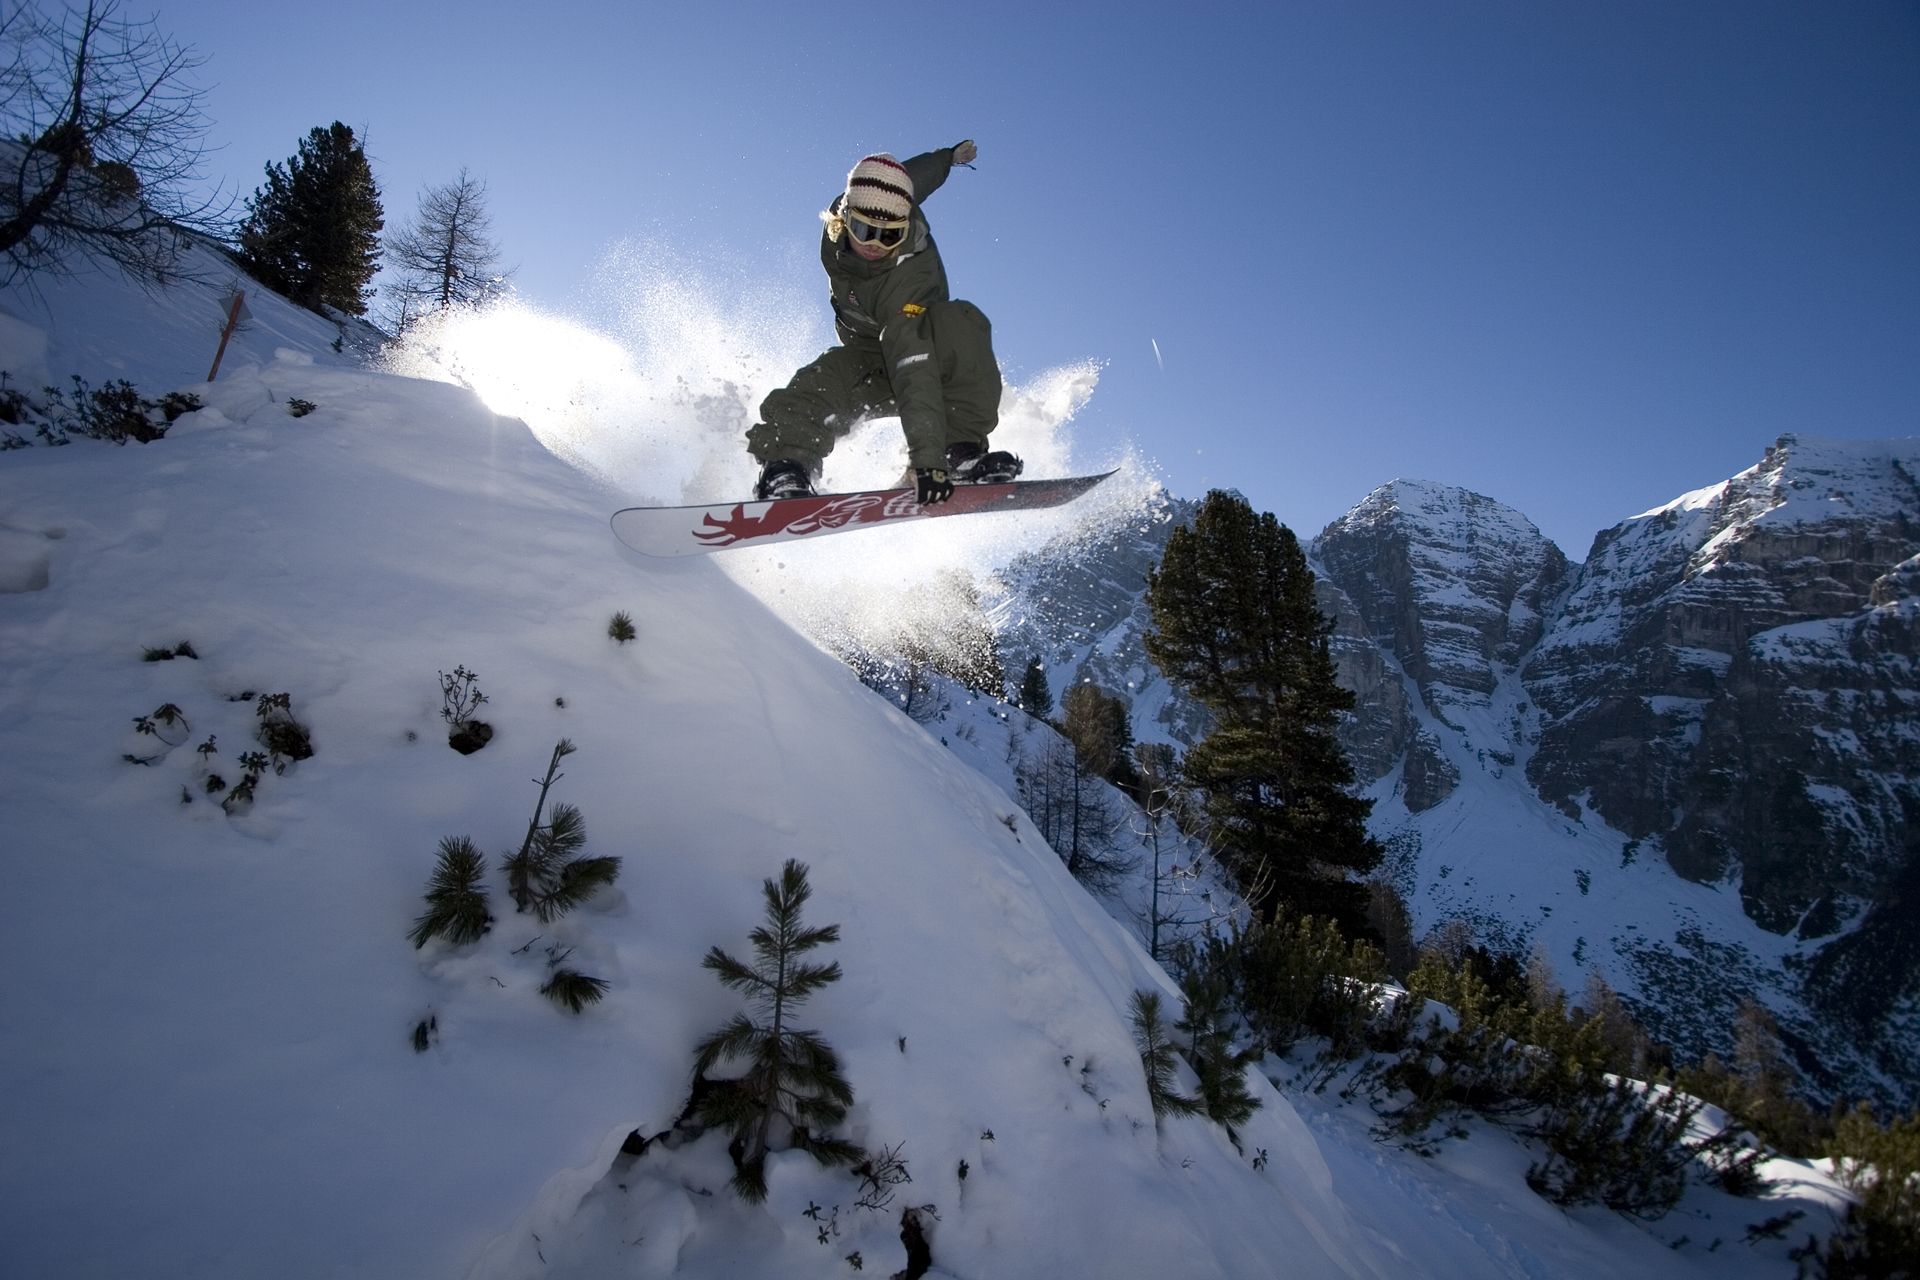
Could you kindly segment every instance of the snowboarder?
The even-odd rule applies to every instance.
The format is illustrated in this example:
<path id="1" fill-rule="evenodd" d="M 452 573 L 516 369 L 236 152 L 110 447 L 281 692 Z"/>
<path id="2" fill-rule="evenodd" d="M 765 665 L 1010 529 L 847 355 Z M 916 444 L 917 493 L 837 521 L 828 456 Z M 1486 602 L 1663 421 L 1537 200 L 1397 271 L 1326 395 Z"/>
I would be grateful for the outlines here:
<path id="1" fill-rule="evenodd" d="M 950 299 L 945 269 L 920 205 L 945 182 L 954 165 L 970 165 L 978 150 L 972 140 L 899 161 L 885 152 L 866 156 L 850 171 L 845 188 L 823 213 L 822 260 L 828 276 L 839 346 L 832 347 L 763 401 L 760 422 L 747 431 L 749 452 L 763 467 L 755 492 L 761 500 L 811 495 L 825 456 L 861 419 L 897 413 L 901 419 L 916 499 L 924 507 L 949 500 L 956 484 L 1008 481 L 1018 476 L 1023 463 L 1011 453 L 987 451 L 987 438 L 997 423 L 1002 386 L 986 316 L 970 302 Z"/>

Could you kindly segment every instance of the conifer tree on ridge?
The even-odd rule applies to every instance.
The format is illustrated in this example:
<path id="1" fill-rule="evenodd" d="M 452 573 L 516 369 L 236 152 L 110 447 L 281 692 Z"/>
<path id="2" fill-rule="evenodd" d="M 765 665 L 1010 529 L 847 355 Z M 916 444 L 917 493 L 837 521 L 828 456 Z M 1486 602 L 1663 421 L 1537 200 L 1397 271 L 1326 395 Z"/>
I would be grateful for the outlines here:
<path id="1" fill-rule="evenodd" d="M 1364 891 L 1344 883 L 1345 873 L 1371 871 L 1383 853 L 1364 825 L 1372 804 L 1353 794 L 1354 770 L 1334 734 L 1354 695 L 1337 685 L 1328 646 L 1333 622 L 1319 611 L 1314 594 L 1315 577 L 1293 532 L 1268 512 L 1256 515 L 1243 497 L 1216 489 L 1203 502 L 1192 524 L 1174 529 L 1158 569 L 1148 576 L 1148 600 L 1154 628 L 1144 639 L 1148 654 L 1168 677 L 1209 708 L 1216 726 L 1185 757 L 1186 778 L 1205 793 L 1217 835 L 1244 887 L 1259 886 L 1262 866 L 1273 873 L 1251 905 L 1268 919 L 1283 900 L 1354 927 L 1363 919 Z"/>
<path id="2" fill-rule="evenodd" d="M 327 128 L 314 127 L 286 164 L 268 163 L 265 183 L 248 202 L 249 213 L 238 232 L 242 261 L 257 280 L 316 312 L 328 306 L 353 315 L 366 313 L 369 285 L 378 268 L 383 212 L 378 189 L 363 147 L 351 128 L 337 121 Z"/>

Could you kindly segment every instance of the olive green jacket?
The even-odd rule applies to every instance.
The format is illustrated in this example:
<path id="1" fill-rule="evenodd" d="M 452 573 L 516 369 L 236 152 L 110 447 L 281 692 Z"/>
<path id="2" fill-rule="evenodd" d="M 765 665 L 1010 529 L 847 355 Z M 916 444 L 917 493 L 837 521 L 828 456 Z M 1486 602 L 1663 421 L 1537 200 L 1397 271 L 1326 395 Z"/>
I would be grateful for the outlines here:
<path id="1" fill-rule="evenodd" d="M 933 468 L 945 466 L 946 406 L 928 309 L 949 300 L 949 281 L 920 204 L 946 181 L 953 164 L 953 149 L 943 148 L 904 161 L 917 198 L 903 247 L 883 259 L 869 262 L 854 253 L 838 216 L 843 196 L 836 196 L 827 211 L 821 246 L 822 261 L 828 275 L 837 333 L 843 344 L 882 364 L 900 414 L 912 467 Z"/>

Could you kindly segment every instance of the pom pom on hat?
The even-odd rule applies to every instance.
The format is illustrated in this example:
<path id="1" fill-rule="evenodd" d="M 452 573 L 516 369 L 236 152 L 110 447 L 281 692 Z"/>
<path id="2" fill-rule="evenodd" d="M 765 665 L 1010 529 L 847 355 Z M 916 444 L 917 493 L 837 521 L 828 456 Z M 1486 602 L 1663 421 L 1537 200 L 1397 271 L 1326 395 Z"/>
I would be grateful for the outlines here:
<path id="1" fill-rule="evenodd" d="M 877 153 L 865 157 L 849 172 L 844 204 L 871 218 L 885 222 L 903 221 L 910 216 L 914 199 L 913 182 L 902 164 L 891 154 Z"/>

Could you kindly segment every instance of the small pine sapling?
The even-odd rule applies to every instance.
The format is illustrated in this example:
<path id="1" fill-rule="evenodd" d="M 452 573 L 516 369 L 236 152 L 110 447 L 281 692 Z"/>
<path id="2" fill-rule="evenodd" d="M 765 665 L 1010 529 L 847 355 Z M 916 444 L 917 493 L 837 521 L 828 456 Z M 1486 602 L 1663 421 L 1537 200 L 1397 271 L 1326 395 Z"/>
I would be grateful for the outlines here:
<path id="1" fill-rule="evenodd" d="M 635 640 L 638 634 L 631 615 L 624 611 L 618 611 L 612 617 L 608 626 L 608 636 L 621 644 Z"/>
<path id="2" fill-rule="evenodd" d="M 300 418 L 308 415 L 315 411 L 317 407 L 313 402 L 297 397 L 290 397 L 287 401 L 289 415 L 296 418 Z"/>
<path id="3" fill-rule="evenodd" d="M 434 937 L 443 937 L 454 946 L 475 942 L 487 932 L 493 922 L 482 882 L 485 872 L 485 859 L 469 837 L 444 837 L 439 846 L 437 862 L 424 895 L 428 910 L 417 918 L 408 936 L 418 950 Z"/>
<path id="4" fill-rule="evenodd" d="M 1185 1116 L 1205 1114 L 1204 1102 L 1180 1093 L 1175 1080 L 1178 1060 L 1162 1015 L 1160 993 L 1148 990 L 1136 990 L 1132 1002 L 1132 1023 L 1156 1123 L 1167 1116 Z"/>
<path id="5" fill-rule="evenodd" d="M 863 1155 L 852 1142 L 825 1136 L 822 1131 L 842 1121 L 854 1098 L 836 1053 L 815 1031 L 792 1028 L 790 1021 L 801 1003 L 842 976 L 838 962 L 822 964 L 802 960 L 808 952 L 839 940 L 839 926 L 803 927 L 800 914 L 811 892 L 804 863 L 789 859 L 778 881 L 765 880 L 766 923 L 751 932 L 757 964 L 746 964 L 714 946 L 702 962 L 726 986 L 749 996 L 760 1021 L 741 1013 L 700 1043 L 696 1051 L 694 1072 L 698 1081 L 719 1065 L 737 1059 L 748 1063 L 745 1075 L 698 1092 L 699 1119 L 708 1124 L 724 1126 L 732 1133 L 731 1152 L 737 1172 L 731 1185 L 744 1200 L 756 1203 L 766 1198 L 765 1159 L 779 1141 L 805 1149 L 822 1165 L 851 1164 Z"/>
<path id="6" fill-rule="evenodd" d="M 1213 968 L 1194 966 L 1181 975 L 1181 985 L 1188 1004 L 1184 1015 L 1176 1024 L 1176 1030 L 1187 1038 L 1187 1058 L 1199 1081 L 1199 1099 L 1208 1118 L 1221 1125 L 1238 1151 L 1240 1146 L 1237 1129 L 1247 1123 L 1262 1104 L 1247 1087 L 1246 1068 L 1262 1055 L 1257 1045 L 1236 1051 L 1232 1042 L 1232 1018 L 1228 1011 L 1232 991 L 1224 974 Z"/>
<path id="7" fill-rule="evenodd" d="M 548 923 L 590 899 L 594 894 L 617 879 L 621 858 L 581 856 L 587 838 L 580 810 L 572 805 L 556 804 L 550 823 L 541 822 L 549 790 L 562 775 L 557 772 L 560 761 L 577 749 L 563 738 L 554 749 L 545 779 L 538 782 L 541 791 L 521 850 L 505 860 L 509 888 L 518 912 L 532 912 L 543 923 Z"/>

